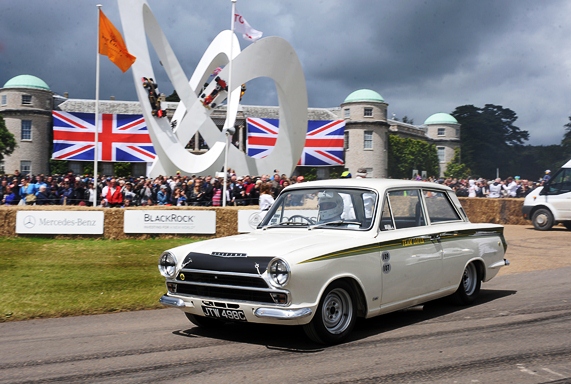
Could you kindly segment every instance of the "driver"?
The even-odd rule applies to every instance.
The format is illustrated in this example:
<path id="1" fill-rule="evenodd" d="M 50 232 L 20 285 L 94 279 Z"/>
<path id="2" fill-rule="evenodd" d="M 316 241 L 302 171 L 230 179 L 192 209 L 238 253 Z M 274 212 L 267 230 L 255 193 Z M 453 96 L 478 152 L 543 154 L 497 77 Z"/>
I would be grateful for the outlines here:
<path id="1" fill-rule="evenodd" d="M 341 220 L 341 215 L 344 209 L 343 199 L 337 192 L 329 191 L 326 191 L 318 193 L 318 221 L 322 223 L 326 222 L 337 221 Z"/>

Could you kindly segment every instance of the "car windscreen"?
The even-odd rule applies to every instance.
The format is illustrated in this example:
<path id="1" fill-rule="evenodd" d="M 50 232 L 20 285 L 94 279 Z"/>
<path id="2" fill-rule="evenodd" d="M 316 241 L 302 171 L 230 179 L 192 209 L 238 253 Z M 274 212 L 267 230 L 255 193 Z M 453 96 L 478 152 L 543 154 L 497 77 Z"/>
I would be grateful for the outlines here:
<path id="1" fill-rule="evenodd" d="M 367 230 L 371 228 L 378 197 L 376 192 L 367 189 L 335 188 L 310 188 L 306 189 L 294 189 L 282 192 L 260 224 L 258 228 L 289 227 L 307 227 L 311 229 L 318 228 L 360 230 Z"/>

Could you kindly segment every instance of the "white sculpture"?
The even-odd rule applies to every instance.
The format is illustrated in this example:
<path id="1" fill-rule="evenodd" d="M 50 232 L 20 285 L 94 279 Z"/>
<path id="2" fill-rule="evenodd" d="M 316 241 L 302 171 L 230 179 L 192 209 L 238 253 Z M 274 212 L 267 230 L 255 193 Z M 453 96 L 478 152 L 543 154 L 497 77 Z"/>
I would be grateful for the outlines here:
<path id="1" fill-rule="evenodd" d="M 232 86 L 231 104 L 227 106 L 226 127 L 234 127 L 239 102 L 240 86 L 255 78 L 268 77 L 275 81 L 279 103 L 280 129 L 276 145 L 270 154 L 262 159 L 251 158 L 231 144 L 228 149 L 228 164 L 239 174 L 250 174 L 254 175 L 269 174 L 276 168 L 291 173 L 294 169 L 302 153 L 307 130 L 307 94 L 304 75 L 298 57 L 289 43 L 278 37 L 270 37 L 259 40 L 241 52 L 237 38 L 232 31 L 223 31 L 213 40 L 200 61 L 192 77 L 188 80 L 163 32 L 145 0 L 119 0 L 118 2 L 126 43 L 130 53 L 137 57 L 132 69 L 136 90 L 158 159 L 153 165 L 150 176 L 175 174 L 178 170 L 183 174 L 214 174 L 223 168 L 225 147 L 227 142 L 225 132 L 220 131 L 210 117 L 212 109 L 202 103 L 196 92 L 216 67 L 224 67 L 217 76 L 228 81 L 230 74 L 228 63 L 232 51 Z M 145 35 L 149 39 L 181 101 L 172 119 L 176 124 L 174 130 L 167 119 L 153 116 L 152 109 L 146 89 L 142 85 L 142 77 L 155 78 Z M 210 148 L 206 154 L 193 155 L 185 149 L 185 145 L 198 130 Z M 203 92 L 208 95 L 216 85 L 213 80 Z"/>

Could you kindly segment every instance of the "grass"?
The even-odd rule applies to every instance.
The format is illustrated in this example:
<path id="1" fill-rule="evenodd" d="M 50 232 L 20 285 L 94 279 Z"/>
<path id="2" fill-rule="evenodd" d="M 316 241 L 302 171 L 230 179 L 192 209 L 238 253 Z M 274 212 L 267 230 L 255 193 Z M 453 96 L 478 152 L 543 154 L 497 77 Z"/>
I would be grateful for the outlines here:
<path id="1" fill-rule="evenodd" d="M 0 322 L 38 318 L 57 317 L 160 308 L 158 300 L 165 291 L 164 278 L 158 273 L 157 262 L 161 252 L 167 249 L 193 241 L 185 238 L 137 240 L 102 240 L 98 239 L 66 240 L 35 238 L 0 238 Z"/>

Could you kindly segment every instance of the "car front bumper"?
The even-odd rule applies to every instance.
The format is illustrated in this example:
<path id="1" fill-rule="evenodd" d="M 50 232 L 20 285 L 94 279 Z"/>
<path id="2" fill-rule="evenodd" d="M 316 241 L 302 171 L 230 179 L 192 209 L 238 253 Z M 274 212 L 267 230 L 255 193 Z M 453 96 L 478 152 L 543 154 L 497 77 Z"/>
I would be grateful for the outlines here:
<path id="1" fill-rule="evenodd" d="M 230 305 L 234 308 L 243 310 L 248 322 L 258 323 L 279 324 L 284 324 L 299 325 L 309 323 L 314 312 L 314 309 L 310 307 L 286 308 L 266 307 L 262 305 L 257 305 L 250 303 L 223 303 L 223 305 Z M 200 316 L 205 316 L 202 307 L 205 303 L 211 303 L 212 299 L 189 298 L 185 300 L 179 297 L 175 297 L 167 295 L 163 295 L 160 299 L 159 302 L 166 306 L 177 308 L 189 313 Z"/>

